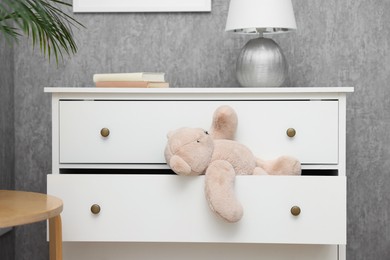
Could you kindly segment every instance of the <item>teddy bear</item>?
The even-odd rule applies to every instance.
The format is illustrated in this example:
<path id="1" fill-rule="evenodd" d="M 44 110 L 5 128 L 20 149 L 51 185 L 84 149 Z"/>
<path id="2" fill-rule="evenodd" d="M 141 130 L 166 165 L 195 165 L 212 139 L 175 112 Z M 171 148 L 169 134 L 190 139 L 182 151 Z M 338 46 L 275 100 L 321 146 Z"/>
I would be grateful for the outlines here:
<path id="1" fill-rule="evenodd" d="M 167 135 L 167 142 L 164 153 L 167 164 L 177 175 L 188 176 L 205 175 L 205 194 L 208 204 L 212 211 L 226 221 L 232 223 L 238 222 L 243 216 L 243 207 L 236 197 L 234 190 L 234 184 L 236 175 L 301 175 L 301 163 L 296 159 L 289 156 L 281 156 L 273 160 L 263 160 L 254 156 L 250 149 L 246 146 L 234 140 L 238 122 L 238 118 L 236 112 L 229 106 L 225 105 L 217 108 L 213 116 L 211 127 L 209 131 L 199 128 L 192 128 L 184 127 L 170 131 Z"/>

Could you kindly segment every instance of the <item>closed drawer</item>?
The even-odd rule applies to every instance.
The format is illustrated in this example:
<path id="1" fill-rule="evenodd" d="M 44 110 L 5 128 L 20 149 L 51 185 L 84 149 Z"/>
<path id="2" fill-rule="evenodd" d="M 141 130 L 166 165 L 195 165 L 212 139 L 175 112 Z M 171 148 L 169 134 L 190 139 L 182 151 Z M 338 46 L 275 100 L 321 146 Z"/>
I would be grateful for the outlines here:
<path id="1" fill-rule="evenodd" d="M 166 135 L 169 131 L 183 126 L 209 128 L 211 123 L 212 115 L 216 108 L 221 105 L 230 105 L 237 111 L 239 123 L 236 139 L 250 147 L 254 154 L 265 159 L 271 159 L 284 154 L 295 156 L 304 164 L 338 164 L 338 101 L 245 101 L 60 101 L 59 138 L 59 160 L 61 164 L 85 163 L 114 164 L 165 164 L 163 152 L 166 142 Z M 294 128 L 297 134 L 293 137 L 288 137 L 286 133 L 288 128 Z M 100 132 L 104 128 L 108 128 L 110 132 L 107 137 L 103 137 Z"/>
<path id="2" fill-rule="evenodd" d="M 64 202 L 64 210 L 62 214 L 64 241 L 118 241 L 159 242 L 209 242 L 232 243 L 275 243 L 298 244 L 346 244 L 346 177 L 238 176 L 235 187 L 238 197 L 244 208 L 244 217 L 236 224 L 226 223 L 219 219 L 210 211 L 204 197 L 204 177 L 184 177 L 173 175 L 48 175 L 48 193 L 62 198 Z M 101 210 L 99 214 L 91 214 L 90 206 L 99 203 Z M 299 206 L 302 212 L 297 216 L 293 216 L 290 211 L 292 206 Z"/>

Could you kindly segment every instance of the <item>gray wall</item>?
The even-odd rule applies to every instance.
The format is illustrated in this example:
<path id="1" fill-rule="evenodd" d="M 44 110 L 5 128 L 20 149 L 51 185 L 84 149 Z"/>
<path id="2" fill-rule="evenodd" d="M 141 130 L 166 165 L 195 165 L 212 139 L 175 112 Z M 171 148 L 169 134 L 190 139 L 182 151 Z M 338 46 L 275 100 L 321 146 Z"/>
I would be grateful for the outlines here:
<path id="1" fill-rule="evenodd" d="M 14 107 L 13 74 L 14 70 L 13 59 L 13 55 L 14 55 L 12 46 L 7 44 L 3 38 L 0 38 L 0 189 L 14 189 L 15 184 L 14 177 Z M 15 237 L 14 232 L 9 232 L 0 237 L 0 259 L 8 260 L 9 259 L 14 259 L 14 245 Z"/>
<path id="2" fill-rule="evenodd" d="M 12 189 L 14 186 L 14 131 L 14 78 L 14 60 L 13 58 L 14 54 L 12 45 L 8 44 L 3 38 L 0 38 L 0 98 L 1 96 L 0 105 L 0 173 L 0 189 Z"/>
<path id="3" fill-rule="evenodd" d="M 250 37 L 225 34 L 224 30 L 229 0 L 214 0 L 211 13 L 195 14 L 191 13 L 89 14 L 74 15 L 88 28 L 75 31 L 80 53 L 56 67 L 54 61 L 48 64 L 38 51 L 34 52 L 27 42 L 22 42 L 14 51 L 15 65 L 15 180 L 17 189 L 46 191 L 46 174 L 50 172 L 51 149 L 50 116 L 50 96 L 43 93 L 43 87 L 51 86 L 66 87 L 93 87 L 92 74 L 102 72 L 153 71 L 165 71 L 173 87 L 232 87 L 238 85 L 234 76 L 234 63 L 240 49 Z M 390 11 L 390 0 L 293 0 L 298 27 L 297 32 L 273 37 L 284 50 L 290 65 L 290 75 L 289 86 L 315 87 L 354 86 L 356 92 L 348 96 L 347 142 L 348 206 L 348 243 L 347 254 L 348 260 L 386 260 L 390 258 L 390 188 L 389 170 L 390 166 L 390 135 L 388 131 L 390 123 L 390 89 L 387 85 L 390 80 Z M 47 259 L 45 233 L 37 223 L 17 230 L 16 235 L 16 259 Z"/>

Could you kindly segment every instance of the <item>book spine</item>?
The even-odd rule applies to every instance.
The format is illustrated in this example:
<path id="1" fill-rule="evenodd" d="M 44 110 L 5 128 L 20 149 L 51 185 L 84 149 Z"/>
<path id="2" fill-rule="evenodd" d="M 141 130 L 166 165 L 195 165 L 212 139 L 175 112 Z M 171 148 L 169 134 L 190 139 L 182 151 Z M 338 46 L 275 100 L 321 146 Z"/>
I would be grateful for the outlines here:
<path id="1" fill-rule="evenodd" d="M 94 83 L 96 87 L 107 88 L 169 88 L 169 83 L 167 82 L 156 82 L 136 81 L 99 81 Z"/>
<path id="2" fill-rule="evenodd" d="M 93 80 L 94 82 L 105 81 L 143 81 L 142 73 L 115 73 L 111 74 L 94 74 L 93 76 Z"/>
<path id="3" fill-rule="evenodd" d="M 165 74 L 163 73 L 114 73 L 110 74 L 94 74 L 93 76 L 93 80 L 94 82 L 107 81 L 139 81 L 160 82 L 164 82 L 165 80 Z"/>
<path id="4" fill-rule="evenodd" d="M 147 88 L 148 86 L 148 82 L 142 81 L 135 81 L 137 82 L 131 81 L 133 82 L 125 81 L 99 81 L 95 82 L 96 87 L 102 87 L 121 88 Z"/>

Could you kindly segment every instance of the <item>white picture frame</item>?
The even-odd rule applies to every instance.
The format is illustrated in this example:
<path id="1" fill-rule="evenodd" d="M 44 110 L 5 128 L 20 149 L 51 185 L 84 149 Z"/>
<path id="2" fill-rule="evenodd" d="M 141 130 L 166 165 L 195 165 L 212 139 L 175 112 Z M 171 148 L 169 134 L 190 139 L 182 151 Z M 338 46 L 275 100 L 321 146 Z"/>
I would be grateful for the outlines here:
<path id="1" fill-rule="evenodd" d="M 112 12 L 211 12 L 211 0 L 73 0 L 73 12 L 78 13 Z"/>

